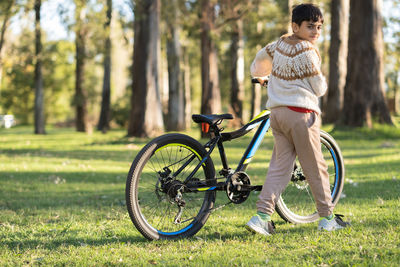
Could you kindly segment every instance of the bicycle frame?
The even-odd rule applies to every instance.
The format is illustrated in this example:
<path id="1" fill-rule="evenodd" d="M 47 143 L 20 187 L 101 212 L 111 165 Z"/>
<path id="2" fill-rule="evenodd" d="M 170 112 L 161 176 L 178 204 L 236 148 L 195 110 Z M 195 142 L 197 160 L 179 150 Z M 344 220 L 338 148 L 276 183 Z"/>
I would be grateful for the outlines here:
<path id="1" fill-rule="evenodd" d="M 266 133 L 270 127 L 270 119 L 269 117 L 271 112 L 267 110 L 262 111 L 257 117 L 250 122 L 246 129 L 250 130 L 254 128 L 259 124 L 258 128 L 256 132 L 248 146 L 245 152 L 236 169 L 236 171 L 245 171 L 249 163 L 251 162 L 252 158 L 258 149 Z"/>
<path id="2" fill-rule="evenodd" d="M 187 184 L 201 166 L 210 156 L 216 146 L 218 147 L 219 152 L 223 168 L 220 172 L 220 174 L 227 178 L 231 174 L 241 171 L 245 171 L 252 158 L 258 149 L 265 135 L 270 127 L 270 110 L 264 110 L 248 123 L 236 131 L 224 133 L 220 133 L 221 130 L 217 126 L 211 127 L 212 131 L 212 135 L 211 140 L 204 145 L 208 150 L 207 154 L 203 157 L 198 165 L 194 169 L 190 175 L 185 179 L 184 184 Z M 229 168 L 223 142 L 238 138 L 248 133 L 258 126 L 258 128 L 237 166 L 235 171 Z M 227 180 L 226 182 L 221 182 L 211 186 L 207 185 L 199 185 L 194 187 L 190 186 L 189 188 L 190 192 L 203 191 L 210 191 L 214 190 L 221 191 L 225 190 Z M 177 176 L 196 156 L 194 155 L 178 170 L 172 176 Z M 255 190 L 260 191 L 262 186 L 249 186 L 249 190 Z"/>

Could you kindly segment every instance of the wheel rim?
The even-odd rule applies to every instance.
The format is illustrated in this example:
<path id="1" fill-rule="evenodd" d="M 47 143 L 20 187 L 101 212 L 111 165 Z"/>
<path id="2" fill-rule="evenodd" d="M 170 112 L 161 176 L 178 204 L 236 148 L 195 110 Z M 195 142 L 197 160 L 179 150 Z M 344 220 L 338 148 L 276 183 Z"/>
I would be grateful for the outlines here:
<path id="1" fill-rule="evenodd" d="M 195 168 L 201 160 L 201 156 L 192 148 L 183 144 L 175 143 L 162 146 L 155 150 L 143 166 L 140 177 L 137 181 L 136 194 L 136 199 L 142 221 L 155 232 L 164 235 L 177 235 L 189 230 L 195 225 L 195 222 L 201 218 L 200 214 L 207 209 L 207 201 L 209 192 L 183 193 L 181 199 L 185 200 L 185 206 L 182 210 L 179 223 L 175 221 L 179 212 L 179 207 L 173 196 L 164 191 L 172 192 L 171 186 L 167 191 L 163 185 L 161 172 L 165 174 L 165 167 L 168 167 L 172 174 L 178 170 L 186 160 L 193 156 L 195 157 L 190 164 L 186 166 L 178 176 L 173 179 L 173 181 L 183 182 L 186 178 Z M 199 169 L 194 176 L 201 181 L 205 181 L 206 177 L 204 167 Z"/>
<path id="2" fill-rule="evenodd" d="M 283 193 L 281 194 L 280 199 L 281 208 L 285 210 L 289 217 L 295 222 L 313 221 L 318 219 L 318 215 L 316 211 L 316 205 L 308 183 L 304 179 L 299 181 L 291 181 Z M 321 138 L 321 150 L 328 168 L 329 179 L 332 201 L 336 202 L 338 195 L 339 181 L 340 169 L 339 162 L 333 149 L 325 139 Z M 298 161 L 296 158 L 296 165 L 300 166 Z M 300 169 L 296 171 L 302 172 Z"/>

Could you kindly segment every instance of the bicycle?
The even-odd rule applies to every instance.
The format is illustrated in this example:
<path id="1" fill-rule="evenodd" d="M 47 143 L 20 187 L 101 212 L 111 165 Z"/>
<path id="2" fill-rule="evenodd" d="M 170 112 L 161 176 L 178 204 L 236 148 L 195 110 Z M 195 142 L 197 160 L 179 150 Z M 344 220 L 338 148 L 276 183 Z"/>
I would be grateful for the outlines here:
<path id="1" fill-rule="evenodd" d="M 217 191 L 225 191 L 230 203 L 240 204 L 247 200 L 251 191 L 261 191 L 263 185 L 251 185 L 250 178 L 245 171 L 270 127 L 270 111 L 264 109 L 260 114 L 238 130 L 230 132 L 222 132 L 223 128 L 218 126 L 226 119 L 233 119 L 232 114 L 210 115 L 192 115 L 193 121 L 202 125 L 202 131 L 210 133 L 210 139 L 204 146 L 198 141 L 187 135 L 176 133 L 165 134 L 150 141 L 138 154 L 131 165 L 126 184 L 126 200 L 128 212 L 133 223 L 140 233 L 149 240 L 182 238 L 193 236 L 203 227 L 212 211 L 221 207 L 214 207 Z M 296 160 L 290 183 L 280 197 L 276 204 L 276 210 L 282 219 L 288 222 L 297 224 L 314 222 L 319 218 L 308 184 L 297 159 Z M 328 167 L 333 205 L 338 203 L 344 184 L 344 165 L 340 149 L 332 136 L 321 130 L 321 147 Z M 258 127 L 235 170 L 229 167 L 223 143 L 243 136 Z M 217 146 L 223 168 L 218 172 L 220 176 L 216 178 L 216 171 L 210 154 Z"/>

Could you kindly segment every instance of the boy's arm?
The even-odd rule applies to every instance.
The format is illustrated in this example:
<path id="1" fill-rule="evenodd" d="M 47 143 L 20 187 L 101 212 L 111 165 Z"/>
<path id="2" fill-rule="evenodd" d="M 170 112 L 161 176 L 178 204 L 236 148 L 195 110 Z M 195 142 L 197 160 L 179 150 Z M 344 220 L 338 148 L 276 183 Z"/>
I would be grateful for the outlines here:
<path id="1" fill-rule="evenodd" d="M 308 62 L 307 67 L 308 75 L 307 79 L 309 82 L 313 91 L 317 97 L 319 97 L 325 94 L 327 90 L 327 85 L 326 80 L 321 71 L 321 59 L 319 53 L 317 49 L 313 49 L 303 54 L 305 58 L 303 62 Z"/>
<path id="2" fill-rule="evenodd" d="M 262 78 L 264 81 L 271 72 L 272 68 L 272 61 L 276 42 L 273 43 L 269 44 L 265 47 L 258 51 L 255 58 L 252 63 L 250 68 L 250 72 L 252 77 Z"/>

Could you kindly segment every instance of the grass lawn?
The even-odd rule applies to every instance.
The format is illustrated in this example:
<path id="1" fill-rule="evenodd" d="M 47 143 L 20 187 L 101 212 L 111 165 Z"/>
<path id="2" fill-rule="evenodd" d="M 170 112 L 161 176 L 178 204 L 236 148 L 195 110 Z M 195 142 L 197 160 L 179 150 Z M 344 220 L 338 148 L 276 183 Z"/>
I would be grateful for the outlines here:
<path id="1" fill-rule="evenodd" d="M 342 198 L 334 211 L 345 215 L 352 224 L 351 228 L 331 233 L 316 231 L 317 224 L 296 225 L 286 224 L 277 214 L 273 217 L 277 226 L 277 234 L 269 237 L 253 235 L 246 231 L 244 225 L 254 213 L 257 194 L 253 193 L 247 201 L 240 205 L 230 205 L 212 213 L 206 225 L 193 238 L 174 241 L 148 241 L 141 236 L 130 221 L 125 205 L 125 179 L 135 155 L 148 140 L 125 137 L 125 130 L 112 131 L 105 135 L 96 132 L 90 135 L 75 132 L 71 129 L 50 128 L 47 135 L 39 136 L 32 134 L 33 129 L 28 127 L 17 127 L 10 129 L 0 129 L 0 266 L 80 266 L 84 265 L 95 266 L 189 265 L 198 266 L 308 266 L 312 265 L 327 266 L 400 266 L 400 129 L 380 127 L 373 130 L 361 129 L 326 129 L 334 136 L 342 150 L 346 167 L 346 181 Z M 254 183 L 263 183 L 272 147 L 272 138 L 269 134 L 247 171 Z M 226 151 L 231 162 L 236 164 L 250 140 L 250 136 L 227 143 Z M 219 192 L 216 205 L 227 203 L 225 193 Z M 197 130 L 193 135 L 198 136 Z"/>

